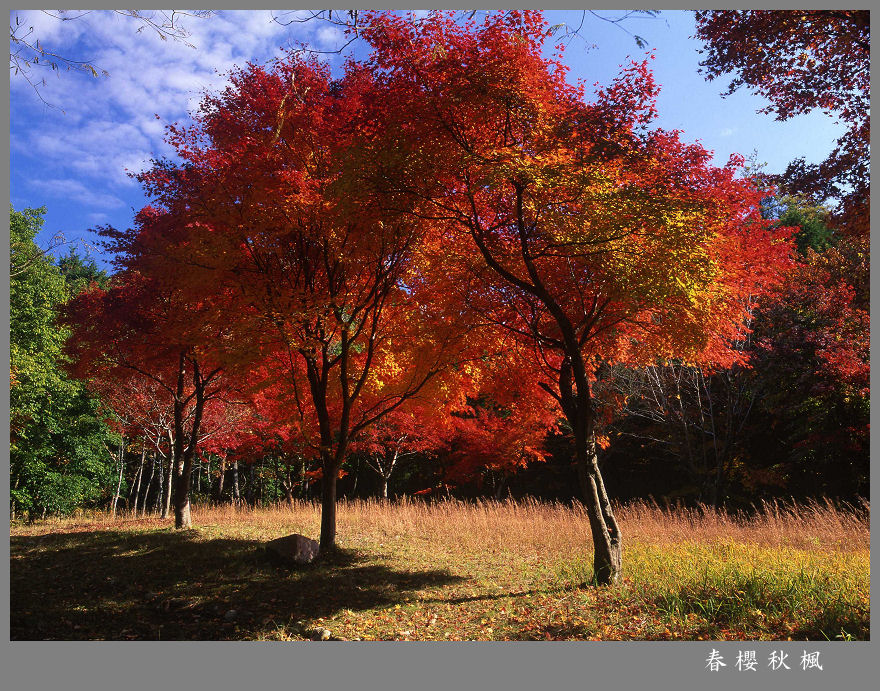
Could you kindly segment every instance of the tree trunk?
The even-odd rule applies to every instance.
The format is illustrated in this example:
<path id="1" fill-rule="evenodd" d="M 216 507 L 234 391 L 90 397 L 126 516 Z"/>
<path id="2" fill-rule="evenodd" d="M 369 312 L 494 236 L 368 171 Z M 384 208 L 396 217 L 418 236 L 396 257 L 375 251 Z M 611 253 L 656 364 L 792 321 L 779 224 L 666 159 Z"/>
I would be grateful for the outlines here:
<path id="1" fill-rule="evenodd" d="M 184 379 L 186 358 L 181 352 L 177 390 L 174 407 L 174 443 L 172 454 L 174 461 L 174 498 L 175 528 L 180 529 L 192 528 L 190 490 L 193 464 L 196 459 L 197 444 L 202 416 L 206 402 L 205 393 L 205 385 L 213 375 L 203 379 L 197 359 L 192 359 L 195 402 L 192 412 L 192 425 L 185 441 L 184 422 Z"/>
<path id="2" fill-rule="evenodd" d="M 237 506 L 241 503 L 241 499 L 239 482 L 238 463 L 237 459 L 233 461 L 232 469 L 233 479 L 233 504 Z"/>
<path id="3" fill-rule="evenodd" d="M 622 561 L 622 536 L 605 489 L 597 461 L 592 403 L 585 365 L 577 351 L 573 357 L 565 357 L 560 372 L 560 399 L 564 413 L 573 429 L 578 476 L 589 518 L 594 549 L 594 582 L 598 585 L 608 585 L 616 583 L 619 579 Z"/>
<path id="4" fill-rule="evenodd" d="M 293 489 L 289 460 L 283 464 L 283 470 L 278 456 L 274 456 L 273 461 L 274 461 L 276 477 L 283 490 L 286 502 L 291 509 L 294 506 Z"/>
<path id="5" fill-rule="evenodd" d="M 383 475 L 381 479 L 382 481 L 382 495 L 383 499 L 388 500 L 388 478 Z"/>
<path id="6" fill-rule="evenodd" d="M 151 472 L 149 480 L 145 485 L 142 503 L 142 515 L 146 516 L 149 496 L 150 491 L 155 477 L 158 457 L 158 452 L 155 452 L 151 460 Z"/>
<path id="7" fill-rule="evenodd" d="M 171 511 L 172 495 L 172 488 L 176 488 L 174 482 L 174 460 L 173 455 L 170 455 L 168 461 L 168 471 L 165 480 L 165 492 L 161 518 L 167 518 Z"/>
<path id="8" fill-rule="evenodd" d="M 622 561 L 622 543 L 620 529 L 612 510 L 598 465 L 595 449 L 595 442 L 592 438 L 585 444 L 579 444 L 576 440 L 576 455 L 579 479 L 584 496 L 591 528 L 591 534 L 594 547 L 594 579 L 597 585 L 608 585 L 616 583 L 619 579 Z"/>
<path id="9" fill-rule="evenodd" d="M 175 529 L 187 529 L 192 527 L 190 495 L 189 489 L 192 471 L 192 466 L 188 458 L 183 458 L 177 465 L 175 469 L 174 503 Z"/>
<path id="10" fill-rule="evenodd" d="M 248 478 L 245 490 L 246 501 L 251 506 L 256 506 L 257 491 L 255 477 L 255 462 L 250 462 L 248 469 Z"/>
<path id="11" fill-rule="evenodd" d="M 497 484 L 495 488 L 494 496 L 496 501 L 500 501 L 505 487 L 506 487 L 508 479 L 507 476 L 502 476 L 501 480 Z"/>
<path id="12" fill-rule="evenodd" d="M 353 484 L 351 491 L 351 496 L 352 498 L 356 497 L 357 488 L 359 475 L 360 463 L 360 458 L 358 457 L 356 461 L 354 473 Z"/>
<path id="13" fill-rule="evenodd" d="M 224 483 L 226 468 L 226 460 L 224 456 L 219 462 L 220 465 L 218 481 L 215 493 L 215 500 L 219 503 L 221 500 L 224 487 Z"/>
<path id="14" fill-rule="evenodd" d="M 121 438 L 118 455 L 119 471 L 117 486 L 116 491 L 114 495 L 111 512 L 111 518 L 115 519 L 118 501 L 120 497 L 125 463 L 124 436 Z"/>
<path id="15" fill-rule="evenodd" d="M 156 508 L 160 513 L 160 517 L 164 519 L 167 517 L 167 512 L 165 500 L 165 475 L 166 477 L 164 462 L 165 457 L 161 456 L 160 458 L 157 458 L 158 472 L 158 476 Z M 169 474 L 171 469 L 169 463 Z"/>
<path id="16" fill-rule="evenodd" d="M 336 526 L 336 487 L 337 473 L 331 461 L 325 461 L 322 482 L 322 499 L 321 528 L 319 550 L 324 553 L 335 548 Z"/>
<path id="17" fill-rule="evenodd" d="M 142 445 L 142 454 L 137 472 L 132 484 L 132 488 L 130 492 L 128 501 L 130 509 L 133 509 L 133 514 L 136 519 L 137 516 L 139 495 L 146 455 L 146 449 L 145 445 Z"/>

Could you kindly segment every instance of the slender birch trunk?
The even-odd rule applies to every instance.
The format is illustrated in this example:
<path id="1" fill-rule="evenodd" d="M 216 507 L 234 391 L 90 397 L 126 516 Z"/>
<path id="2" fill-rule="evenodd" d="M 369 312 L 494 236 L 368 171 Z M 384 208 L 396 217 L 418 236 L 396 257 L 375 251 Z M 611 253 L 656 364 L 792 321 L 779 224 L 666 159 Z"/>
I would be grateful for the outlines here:
<path id="1" fill-rule="evenodd" d="M 128 502 L 129 509 L 134 511 L 133 512 L 134 517 L 137 517 L 138 507 L 138 502 L 141 482 L 146 455 L 146 448 L 144 444 L 142 444 L 142 453 L 138 469 L 135 477 L 133 480 L 131 489 L 129 493 Z"/>
<path id="2" fill-rule="evenodd" d="M 121 436 L 117 461 L 119 465 L 119 471 L 116 491 L 114 495 L 111 512 L 111 519 L 115 519 L 118 501 L 120 497 L 125 463 L 125 455 L 124 436 Z"/>
<path id="3" fill-rule="evenodd" d="M 168 462 L 168 471 L 165 477 L 164 486 L 164 501 L 162 507 L 162 511 L 161 518 L 167 518 L 171 511 L 172 493 L 174 474 L 174 460 L 173 455 L 169 455 Z"/>

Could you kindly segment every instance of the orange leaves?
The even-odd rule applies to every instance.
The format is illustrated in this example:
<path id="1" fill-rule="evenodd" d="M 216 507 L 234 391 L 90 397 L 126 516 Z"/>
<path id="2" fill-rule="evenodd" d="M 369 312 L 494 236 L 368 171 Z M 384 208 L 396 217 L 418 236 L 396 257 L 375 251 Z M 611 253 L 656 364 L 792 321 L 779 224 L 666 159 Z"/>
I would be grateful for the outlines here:
<path id="1" fill-rule="evenodd" d="M 643 130 L 653 116 L 656 87 L 645 63 L 633 64 L 590 105 L 580 101 L 580 92 L 566 85 L 537 49 L 510 53 L 510 43 L 497 39 L 510 29 L 507 19 L 492 15 L 472 33 L 444 24 L 443 37 L 448 46 L 438 70 L 418 71 L 420 45 L 436 28 L 397 27 L 410 41 L 376 45 L 375 62 L 392 71 L 386 78 L 390 92 L 402 100 L 405 126 L 438 153 L 421 175 L 429 184 L 420 190 L 449 219 L 450 227 L 469 234 L 475 242 L 449 246 L 448 261 L 478 275 L 483 284 L 469 300 L 496 322 L 517 333 L 535 332 L 538 342 L 558 341 L 558 315 L 576 326 L 584 356 L 646 360 L 675 356 L 677 346 L 688 358 L 696 358 L 728 336 L 723 325 L 744 316 L 734 308 L 742 294 L 761 291 L 761 267 L 773 263 L 766 238 L 749 237 L 750 258 L 733 252 L 733 236 L 747 225 L 755 226 L 759 198 L 746 182 L 734 179 L 734 167 L 713 168 L 703 147 L 682 144 L 676 134 Z M 525 39 L 539 46 L 543 36 L 524 33 Z"/>
<path id="2" fill-rule="evenodd" d="M 139 178 L 156 205 L 141 212 L 134 231 L 112 235 L 125 266 L 163 288 L 151 297 L 175 306 L 195 328 L 173 331 L 201 356 L 214 358 L 238 378 L 260 421 L 249 421 L 252 444 L 267 443 L 275 428 L 282 448 L 325 460 L 325 472 L 341 463 L 350 445 L 385 446 L 398 431 L 415 447 L 419 425 L 460 446 L 460 476 L 485 466 L 506 472 L 540 457 L 542 435 L 557 422 L 562 361 L 649 363 L 659 358 L 724 361 L 754 297 L 766 289 L 787 251 L 782 232 L 769 233 L 757 217 L 759 193 L 730 166 L 717 169 L 702 146 L 685 144 L 675 132 L 649 131 L 658 88 L 645 62 L 631 64 L 589 104 L 581 87 L 567 84 L 562 63 L 542 57 L 548 28 L 539 12 L 489 13 L 484 21 L 463 26 L 442 12 L 416 24 L 390 14 L 369 13 L 363 34 L 374 45 L 369 63 L 350 63 L 337 81 L 326 66 L 290 54 L 267 66 L 236 69 L 223 92 L 206 97 L 192 129 L 168 129 L 181 163 L 158 162 Z M 431 422 L 439 411 L 453 422 Z M 600 418 L 591 407 L 590 426 Z"/>

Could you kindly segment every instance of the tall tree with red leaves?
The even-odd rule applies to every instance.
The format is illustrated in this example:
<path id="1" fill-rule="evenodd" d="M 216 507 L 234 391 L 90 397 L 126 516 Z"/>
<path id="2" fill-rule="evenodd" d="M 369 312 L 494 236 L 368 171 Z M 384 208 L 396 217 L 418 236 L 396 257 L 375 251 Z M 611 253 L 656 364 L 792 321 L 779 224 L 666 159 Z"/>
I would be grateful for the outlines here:
<path id="1" fill-rule="evenodd" d="M 226 366 L 245 375 L 267 365 L 270 377 L 283 378 L 297 428 L 322 464 L 321 549 L 335 546 L 336 478 L 352 442 L 363 431 L 413 397 L 426 394 L 450 360 L 458 357 L 462 317 L 428 280 L 431 270 L 420 258 L 419 242 L 424 230 L 418 220 L 397 211 L 394 199 L 368 194 L 364 179 L 379 180 L 383 169 L 399 152 L 375 146 L 387 123 L 386 111 L 393 105 L 381 100 L 368 71 L 352 63 L 336 82 L 323 65 L 291 55 L 266 68 L 252 66 L 233 72 L 226 90 L 206 97 L 191 129 L 169 128 L 168 140 L 183 162 L 159 161 L 139 178 L 158 206 L 127 241 L 127 254 L 152 274 L 170 276 L 195 305 L 207 297 L 217 323 L 230 326 L 230 337 L 220 344 Z"/>
<path id="2" fill-rule="evenodd" d="M 374 14 L 365 35 L 375 48 L 370 63 L 398 119 L 390 132 L 389 149 L 413 140 L 422 143 L 417 155 L 398 161 L 395 195 L 408 197 L 417 215 L 438 225 L 442 238 L 436 257 L 462 278 L 455 298 L 517 339 L 543 371 L 541 385 L 555 398 L 573 430 L 580 479 L 591 523 L 596 583 L 614 583 L 620 575 L 622 536 L 603 483 L 595 451 L 597 416 L 590 386 L 602 362 L 648 363 L 671 358 L 727 364 L 740 358 L 730 346 L 747 316 L 746 297 L 760 295 L 792 252 L 784 231 L 772 232 L 758 214 L 760 192 L 747 180 L 736 177 L 741 158 L 721 169 L 712 165 L 707 150 L 681 141 L 678 133 L 649 129 L 657 88 L 645 63 L 631 65 L 590 103 L 584 85 L 569 85 L 560 57 L 545 58 L 542 46 L 550 31 L 539 12 L 491 13 L 483 23 L 462 23 L 438 14 L 415 26 L 388 14 Z"/>
<path id="3" fill-rule="evenodd" d="M 136 272 L 122 272 L 116 276 L 114 285 L 107 290 L 97 288 L 81 293 L 66 306 L 64 318 L 73 331 L 67 346 L 73 373 L 84 379 L 103 378 L 112 387 L 131 390 L 137 379 L 149 380 L 155 390 L 163 393 L 170 415 L 170 442 L 174 475 L 174 494 L 175 528 L 191 528 L 190 489 L 192 469 L 206 405 L 220 395 L 222 367 L 213 360 L 203 344 L 223 335 L 202 320 L 205 312 L 182 304 L 180 291 L 165 289 Z"/>

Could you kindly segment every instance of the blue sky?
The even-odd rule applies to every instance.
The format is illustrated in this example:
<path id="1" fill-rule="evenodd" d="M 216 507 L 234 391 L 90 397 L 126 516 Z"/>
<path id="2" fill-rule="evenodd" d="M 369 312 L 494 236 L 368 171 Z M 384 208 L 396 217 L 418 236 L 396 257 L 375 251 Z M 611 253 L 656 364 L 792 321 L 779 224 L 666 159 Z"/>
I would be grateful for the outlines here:
<path id="1" fill-rule="evenodd" d="M 80 72 L 49 73 L 40 94 L 55 108 L 44 105 L 24 79 L 12 77 L 10 86 L 11 202 L 15 208 L 47 206 L 46 223 L 39 241 L 45 245 L 53 234 L 62 232 L 68 240 L 95 241 L 88 229 L 100 224 L 129 227 L 135 211 L 147 203 L 137 184 L 125 172 L 141 170 L 152 157 L 172 154 L 163 140 L 164 124 L 185 121 L 205 89 L 216 90 L 224 83 L 223 74 L 236 64 L 267 61 L 283 47 L 303 42 L 320 49 L 335 48 L 342 38 L 337 28 L 317 22 L 282 27 L 267 11 L 223 11 L 207 19 L 189 19 L 186 24 L 194 48 L 172 41 L 163 41 L 129 20 L 106 12 L 95 12 L 75 21 L 63 22 L 36 11 L 11 11 L 13 25 L 17 15 L 47 47 L 60 54 L 88 60 L 111 75 L 97 79 Z M 722 165 L 733 152 L 749 155 L 755 149 L 769 172 L 781 172 L 790 160 L 802 156 L 815 163 L 825 158 L 844 129 L 829 117 L 817 112 L 781 123 L 757 112 L 767 101 L 744 91 L 722 99 L 725 80 L 707 81 L 698 72 L 700 43 L 690 38 L 694 32 L 692 12 L 663 12 L 656 18 L 629 18 L 623 29 L 588 15 L 580 32 L 583 40 L 572 40 L 565 54 L 572 78 L 607 84 L 630 58 L 642 59 L 650 48 L 656 57 L 651 64 L 660 87 L 657 126 L 682 130 L 685 141 L 699 140 Z M 580 23 L 581 12 L 547 12 L 549 23 Z M 643 37 L 649 45 L 641 50 L 629 32 Z M 330 64 L 339 65 L 340 58 L 332 55 Z"/>

